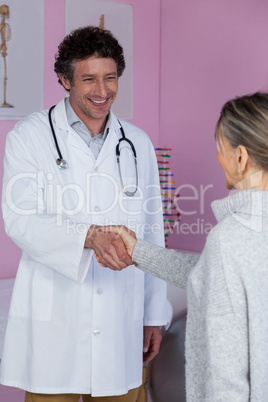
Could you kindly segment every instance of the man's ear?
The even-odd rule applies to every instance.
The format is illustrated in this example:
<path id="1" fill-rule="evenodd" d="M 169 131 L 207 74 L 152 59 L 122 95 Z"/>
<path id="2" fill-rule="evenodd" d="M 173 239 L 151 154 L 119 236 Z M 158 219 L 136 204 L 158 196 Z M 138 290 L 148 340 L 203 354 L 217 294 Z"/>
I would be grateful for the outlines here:
<path id="1" fill-rule="evenodd" d="M 249 155 L 247 150 L 244 146 L 240 145 L 237 148 L 237 163 L 238 173 L 243 174 L 247 171 L 249 160 Z"/>
<path id="2" fill-rule="evenodd" d="M 69 80 L 62 74 L 59 74 L 59 79 L 61 80 L 62 84 L 63 85 L 65 89 L 69 91 L 71 89 L 71 85 Z"/>

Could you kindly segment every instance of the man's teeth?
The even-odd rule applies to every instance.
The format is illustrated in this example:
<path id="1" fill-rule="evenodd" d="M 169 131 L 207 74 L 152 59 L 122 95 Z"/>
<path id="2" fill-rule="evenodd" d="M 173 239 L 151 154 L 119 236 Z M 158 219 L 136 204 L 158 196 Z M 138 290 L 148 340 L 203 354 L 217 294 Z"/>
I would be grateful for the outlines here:
<path id="1" fill-rule="evenodd" d="M 92 102 L 97 104 L 101 104 L 105 103 L 107 99 L 100 101 L 95 100 L 91 99 Z"/>

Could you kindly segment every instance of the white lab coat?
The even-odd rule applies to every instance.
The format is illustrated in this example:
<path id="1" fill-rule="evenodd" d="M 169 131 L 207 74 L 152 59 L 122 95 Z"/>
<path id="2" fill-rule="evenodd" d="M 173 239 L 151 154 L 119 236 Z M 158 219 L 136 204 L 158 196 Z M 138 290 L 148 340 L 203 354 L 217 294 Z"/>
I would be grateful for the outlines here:
<path id="1" fill-rule="evenodd" d="M 99 266 L 92 250 L 83 248 L 87 230 L 90 224 L 124 224 L 137 231 L 138 236 L 156 244 L 163 245 L 163 232 L 158 172 L 154 150 L 148 136 L 141 130 L 127 122 L 122 122 L 126 135 L 135 145 L 138 163 L 139 190 L 135 197 L 122 196 L 115 154 L 115 147 L 121 135 L 116 117 L 112 114 L 109 134 L 96 161 L 84 142 L 68 124 L 63 100 L 55 107 L 52 117 L 61 152 L 68 165 L 68 170 L 59 170 L 55 161 L 58 157 L 49 124 L 47 111 L 33 114 L 17 124 L 7 137 L 4 167 L 3 198 L 3 214 L 7 233 L 23 251 L 17 274 L 10 310 L 2 360 L 1 383 L 38 393 L 90 393 L 94 396 L 123 394 L 141 384 L 143 325 L 162 325 L 167 323 L 166 302 L 166 283 L 133 267 L 117 272 Z M 125 161 L 121 165 L 124 184 L 136 182 L 130 154 Z"/>

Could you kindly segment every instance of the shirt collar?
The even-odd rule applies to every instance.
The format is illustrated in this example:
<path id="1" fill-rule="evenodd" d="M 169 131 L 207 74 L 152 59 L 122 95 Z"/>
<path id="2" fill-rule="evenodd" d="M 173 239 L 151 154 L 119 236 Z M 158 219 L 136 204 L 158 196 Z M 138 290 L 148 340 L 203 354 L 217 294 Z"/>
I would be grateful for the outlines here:
<path id="1" fill-rule="evenodd" d="M 85 126 L 81 119 L 79 118 L 75 112 L 70 104 L 69 96 L 65 98 L 65 102 L 66 112 L 68 124 L 69 124 L 72 128 L 74 124 L 78 123 L 83 125 L 84 126 Z M 105 140 L 109 132 L 109 131 L 111 124 L 111 113 L 109 113 L 109 116 L 104 130 L 103 141 L 104 140 Z M 90 131 L 88 129 L 89 134 L 91 135 Z M 102 134 L 103 134 L 103 133 L 99 133 Z"/>

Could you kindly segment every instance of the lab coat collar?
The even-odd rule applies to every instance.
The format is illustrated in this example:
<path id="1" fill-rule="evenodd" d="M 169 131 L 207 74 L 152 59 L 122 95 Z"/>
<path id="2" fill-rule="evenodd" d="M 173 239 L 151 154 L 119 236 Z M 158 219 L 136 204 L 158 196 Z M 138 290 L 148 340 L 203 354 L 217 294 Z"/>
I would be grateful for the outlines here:
<path id="1" fill-rule="evenodd" d="M 54 110 L 54 117 L 52 113 L 52 120 L 55 125 L 56 123 L 56 127 L 63 130 L 74 131 L 68 123 L 66 112 L 65 103 L 65 99 L 62 99 L 56 106 Z"/>

